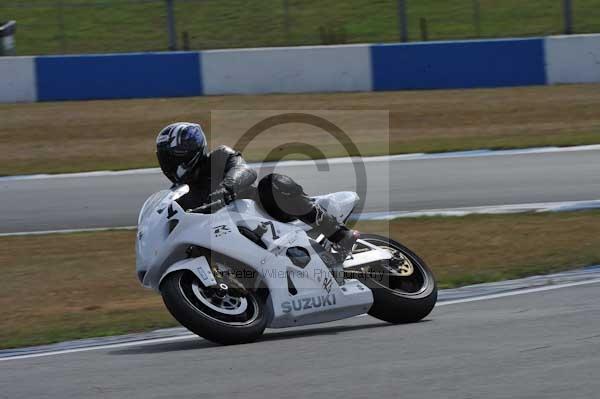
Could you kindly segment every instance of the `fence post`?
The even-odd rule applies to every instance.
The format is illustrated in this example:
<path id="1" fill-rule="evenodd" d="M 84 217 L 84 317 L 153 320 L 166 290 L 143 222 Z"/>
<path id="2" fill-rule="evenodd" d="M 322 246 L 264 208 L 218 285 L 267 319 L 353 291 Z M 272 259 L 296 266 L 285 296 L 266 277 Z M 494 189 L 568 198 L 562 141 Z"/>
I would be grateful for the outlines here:
<path id="1" fill-rule="evenodd" d="M 567 34 L 572 34 L 573 32 L 573 19 L 572 0 L 563 0 L 563 5 L 564 27 L 564 33 Z"/>
<path id="2" fill-rule="evenodd" d="M 424 41 L 428 41 L 429 38 L 428 31 L 427 19 L 422 17 L 420 20 L 421 40 Z"/>
<path id="3" fill-rule="evenodd" d="M 63 0 L 59 0 L 58 5 L 58 13 L 57 18 L 59 33 L 60 50 L 63 54 L 67 53 L 67 46 L 65 29 L 64 12 L 64 7 Z"/>
<path id="4" fill-rule="evenodd" d="M 473 19 L 476 35 L 478 38 L 481 37 L 481 11 L 480 0 L 473 0 Z"/>
<path id="5" fill-rule="evenodd" d="M 284 31 L 286 39 L 287 45 L 289 45 L 291 41 L 290 32 L 290 25 L 289 4 L 289 0 L 283 0 L 284 25 Z"/>
<path id="6" fill-rule="evenodd" d="M 409 39 L 408 34 L 408 26 L 407 19 L 406 4 L 407 0 L 398 0 L 397 10 L 398 14 L 398 27 L 400 34 L 400 38 L 402 42 L 408 42 Z"/>
<path id="7" fill-rule="evenodd" d="M 188 31 L 184 31 L 182 34 L 182 42 L 183 50 L 186 51 L 190 51 L 190 40 Z"/>
<path id="8" fill-rule="evenodd" d="M 167 23 L 169 50 L 173 51 L 177 50 L 177 38 L 175 20 L 174 4 L 174 0 L 166 0 L 167 14 Z"/>

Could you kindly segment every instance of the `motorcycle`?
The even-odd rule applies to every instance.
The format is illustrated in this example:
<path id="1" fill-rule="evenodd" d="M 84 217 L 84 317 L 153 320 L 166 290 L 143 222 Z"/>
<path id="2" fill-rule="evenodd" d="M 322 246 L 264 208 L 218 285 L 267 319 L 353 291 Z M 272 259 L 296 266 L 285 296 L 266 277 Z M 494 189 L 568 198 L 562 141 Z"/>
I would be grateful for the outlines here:
<path id="1" fill-rule="evenodd" d="M 184 185 L 168 190 L 159 191 L 147 199 L 139 213 L 136 249 L 136 273 L 142 285 L 160 293 L 167 308 L 177 321 L 194 333 L 216 343 L 235 344 L 251 342 L 259 338 L 266 328 L 281 328 L 328 322 L 367 313 L 376 318 L 392 323 L 407 323 L 419 321 L 430 313 L 438 298 L 435 278 L 426 263 L 401 243 L 380 235 L 362 234 L 350 253 L 342 253 L 322 235 L 299 220 L 283 223 L 274 219 L 256 202 L 250 199 L 238 199 L 228 204 L 216 201 L 191 210 L 183 210 L 176 200 L 189 193 L 189 186 Z M 358 194 L 351 192 L 338 192 L 312 198 L 341 222 L 345 222 L 358 202 Z"/>

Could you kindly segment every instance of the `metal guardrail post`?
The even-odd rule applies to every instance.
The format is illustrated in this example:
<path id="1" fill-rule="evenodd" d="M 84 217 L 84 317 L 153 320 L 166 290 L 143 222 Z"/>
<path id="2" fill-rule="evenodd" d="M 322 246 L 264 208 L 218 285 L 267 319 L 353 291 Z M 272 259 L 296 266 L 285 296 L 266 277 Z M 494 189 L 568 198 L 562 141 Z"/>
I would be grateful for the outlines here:
<path id="1" fill-rule="evenodd" d="M 167 14 L 167 22 L 168 40 L 169 50 L 173 51 L 177 50 L 177 38 L 175 21 L 174 0 L 166 0 Z"/>
<path id="2" fill-rule="evenodd" d="M 14 36 L 16 31 L 16 21 L 9 21 L 5 23 L 0 22 L 0 56 L 12 56 L 16 55 Z"/>
<path id="3" fill-rule="evenodd" d="M 563 15 L 565 22 L 565 35 L 572 35 L 573 33 L 573 1 L 571 0 L 563 0 Z"/>
<path id="4" fill-rule="evenodd" d="M 64 15 L 64 11 L 65 13 L 64 7 L 63 0 L 59 0 L 57 4 L 57 21 L 59 33 L 59 40 L 60 50 L 63 54 L 67 54 L 67 46 L 66 33 Z"/>
<path id="5" fill-rule="evenodd" d="M 480 0 L 473 0 L 473 20 L 475 31 L 477 37 L 481 37 L 481 7 Z"/>
<path id="6" fill-rule="evenodd" d="M 428 28 L 427 19 L 425 18 L 420 18 L 420 22 L 421 38 L 422 41 L 428 41 L 429 39 Z"/>
<path id="7" fill-rule="evenodd" d="M 290 23 L 290 19 L 289 0 L 283 0 L 283 5 L 284 31 L 286 39 L 286 44 L 290 46 L 291 40 Z"/>
<path id="8" fill-rule="evenodd" d="M 398 27 L 400 34 L 400 38 L 402 42 L 408 42 L 409 39 L 408 32 L 407 12 L 406 7 L 407 0 L 398 0 L 397 13 L 398 11 Z"/>

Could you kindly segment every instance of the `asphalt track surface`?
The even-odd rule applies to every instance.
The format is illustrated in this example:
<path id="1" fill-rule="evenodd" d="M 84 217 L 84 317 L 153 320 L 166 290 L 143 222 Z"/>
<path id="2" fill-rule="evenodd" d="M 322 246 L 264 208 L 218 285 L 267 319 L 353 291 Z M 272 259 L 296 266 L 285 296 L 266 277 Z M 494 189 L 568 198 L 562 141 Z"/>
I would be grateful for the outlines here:
<path id="1" fill-rule="evenodd" d="M 452 157 L 418 159 L 372 160 L 365 163 L 367 176 L 365 188 L 367 193 L 363 211 L 370 212 L 403 211 L 528 203 L 591 200 L 600 198 L 600 149 L 581 151 L 557 152 L 510 155 Z M 138 212 L 145 199 L 153 192 L 169 186 L 166 179 L 157 171 L 148 173 L 64 177 L 17 180 L 0 180 L 0 233 L 66 229 L 130 226 L 136 224 Z M 353 165 L 349 163 L 331 163 L 327 171 L 319 171 L 312 162 L 275 168 L 277 172 L 290 175 L 303 185 L 307 193 L 319 194 L 343 190 L 357 190 L 356 180 Z M 261 168 L 260 175 L 268 173 L 271 169 Z"/>
<path id="2" fill-rule="evenodd" d="M 116 348 L 0 362 L 0 398 L 72 398 L 95 397 L 128 398 L 349 398 L 597 398 L 600 391 L 600 304 L 597 300 L 600 283 L 467 303 L 458 303 L 436 308 L 425 321 L 408 325 L 390 325 L 369 317 L 360 317 L 311 327 L 281 330 L 269 330 L 262 340 L 252 344 L 226 347 L 217 346 L 198 338 L 126 348 Z"/>

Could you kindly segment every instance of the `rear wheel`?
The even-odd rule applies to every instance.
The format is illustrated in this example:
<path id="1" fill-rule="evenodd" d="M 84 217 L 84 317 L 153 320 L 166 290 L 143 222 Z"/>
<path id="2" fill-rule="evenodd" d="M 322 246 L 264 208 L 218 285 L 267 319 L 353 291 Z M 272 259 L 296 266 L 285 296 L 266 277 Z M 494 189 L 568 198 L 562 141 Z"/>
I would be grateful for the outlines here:
<path id="1" fill-rule="evenodd" d="M 425 262 L 409 249 L 400 243 L 383 236 L 371 234 L 361 234 L 361 240 L 391 252 L 394 257 L 388 261 L 364 266 L 357 270 L 348 272 L 349 277 L 355 277 L 372 290 L 374 298 L 374 303 L 368 313 L 372 316 L 391 323 L 407 323 L 419 321 L 428 315 L 434 307 L 437 300 L 437 285 L 433 274 Z M 359 240 L 353 252 L 355 253 L 369 249 L 365 244 L 361 245 Z"/>
<path id="2" fill-rule="evenodd" d="M 180 270 L 167 275 L 161 284 L 161 293 L 165 304 L 171 314 L 185 327 L 196 334 L 214 342 L 227 345 L 252 342 L 261 336 L 268 322 L 268 318 L 264 295 L 255 290 L 246 289 L 233 280 L 221 281 L 217 287 L 207 287 L 191 272 L 187 270 Z"/>

